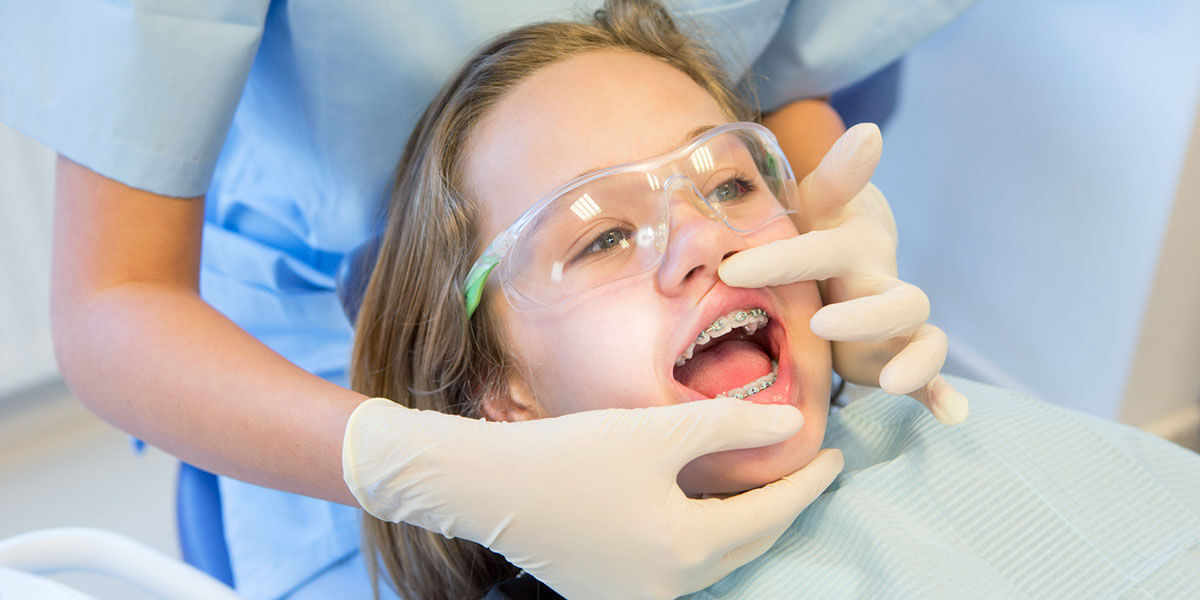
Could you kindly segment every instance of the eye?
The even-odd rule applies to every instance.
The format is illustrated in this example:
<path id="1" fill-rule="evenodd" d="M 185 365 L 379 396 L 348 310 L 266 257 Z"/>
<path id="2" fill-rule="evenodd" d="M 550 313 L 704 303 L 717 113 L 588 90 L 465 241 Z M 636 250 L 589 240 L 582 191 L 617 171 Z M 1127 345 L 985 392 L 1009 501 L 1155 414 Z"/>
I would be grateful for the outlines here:
<path id="1" fill-rule="evenodd" d="M 753 181 L 743 176 L 737 175 L 725 181 L 717 186 L 708 194 L 711 199 L 720 204 L 726 204 L 735 203 L 742 200 L 747 195 L 756 189 Z"/>
<path id="2" fill-rule="evenodd" d="M 625 249 L 631 246 L 630 240 L 632 231 L 620 228 L 613 228 L 604 231 L 597 236 L 572 259 L 572 262 L 588 258 L 594 255 L 605 253 L 620 249 Z"/>

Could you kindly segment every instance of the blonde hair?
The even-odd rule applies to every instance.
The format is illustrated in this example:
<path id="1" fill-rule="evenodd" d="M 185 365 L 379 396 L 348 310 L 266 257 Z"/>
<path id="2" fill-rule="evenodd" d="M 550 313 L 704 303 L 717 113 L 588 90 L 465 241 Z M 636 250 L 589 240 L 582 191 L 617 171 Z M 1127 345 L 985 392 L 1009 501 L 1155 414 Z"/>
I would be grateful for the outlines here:
<path id="1" fill-rule="evenodd" d="M 626 49 L 660 59 L 682 71 L 714 97 L 734 121 L 757 117 L 733 90 L 710 53 L 679 31 L 663 6 L 649 0 L 611 0 L 586 23 L 555 22 L 529 25 L 500 36 L 476 53 L 441 90 L 420 119 L 408 141 L 396 176 L 376 262 L 359 311 L 351 370 L 351 387 L 369 396 L 386 397 L 406 406 L 477 418 L 481 415 L 479 399 L 490 394 L 506 394 L 509 360 L 499 338 L 495 313 L 485 301 L 471 319 L 467 319 L 462 285 L 473 260 L 482 252 L 476 203 L 464 193 L 462 162 L 473 126 L 514 86 L 543 66 L 592 50 Z M 381 565 L 398 592 L 408 600 L 481 597 L 493 584 L 518 574 L 519 570 L 490 550 L 466 540 L 450 539 L 414 526 L 384 522 L 364 514 L 363 535 L 368 567 L 375 582 Z"/>

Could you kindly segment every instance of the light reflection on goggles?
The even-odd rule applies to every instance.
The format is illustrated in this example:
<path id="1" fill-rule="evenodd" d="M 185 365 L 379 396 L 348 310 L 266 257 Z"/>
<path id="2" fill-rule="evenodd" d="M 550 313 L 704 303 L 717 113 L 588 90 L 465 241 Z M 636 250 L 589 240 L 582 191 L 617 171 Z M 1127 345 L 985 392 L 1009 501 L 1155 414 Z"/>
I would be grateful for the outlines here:
<path id="1" fill-rule="evenodd" d="M 485 282 L 494 268 L 513 308 L 551 305 L 603 285 L 648 271 L 658 265 L 667 247 L 671 210 L 677 198 L 685 198 L 695 210 L 745 236 L 777 218 L 794 211 L 795 178 L 773 135 L 765 127 L 752 123 L 733 123 L 711 129 L 684 146 L 659 157 L 608 168 L 578 177 L 544 197 L 493 240 L 471 269 L 464 286 L 468 316 L 477 308 Z"/>

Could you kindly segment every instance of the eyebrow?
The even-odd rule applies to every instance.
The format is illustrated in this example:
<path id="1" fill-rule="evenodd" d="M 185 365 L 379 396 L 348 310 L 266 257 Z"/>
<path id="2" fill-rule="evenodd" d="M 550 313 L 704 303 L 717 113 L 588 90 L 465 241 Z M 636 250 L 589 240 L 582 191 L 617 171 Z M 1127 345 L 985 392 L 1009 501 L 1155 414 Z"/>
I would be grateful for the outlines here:
<path id="1" fill-rule="evenodd" d="M 678 143 L 679 146 L 684 145 L 714 128 L 718 127 L 718 125 L 710 124 L 700 126 L 693 129 L 686 133 Z M 567 179 L 566 181 L 572 181 L 585 175 L 611 167 L 616 165 L 603 166 L 603 167 L 588 169 L 581 172 Z M 643 159 L 638 159 L 630 162 L 637 162 Z"/>
<path id="2" fill-rule="evenodd" d="M 717 125 L 710 124 L 697 127 L 688 132 L 687 134 L 680 143 L 681 145 L 686 143 L 717 127 Z"/>

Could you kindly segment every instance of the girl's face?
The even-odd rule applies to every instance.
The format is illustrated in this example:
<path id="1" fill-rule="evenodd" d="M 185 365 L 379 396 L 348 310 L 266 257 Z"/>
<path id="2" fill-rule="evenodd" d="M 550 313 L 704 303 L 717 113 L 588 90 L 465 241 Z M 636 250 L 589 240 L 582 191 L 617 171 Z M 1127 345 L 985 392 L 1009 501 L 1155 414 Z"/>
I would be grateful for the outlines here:
<path id="1" fill-rule="evenodd" d="M 821 304 L 815 282 L 805 282 L 766 289 L 732 289 L 720 281 L 716 271 L 723 258 L 743 249 L 796 235 L 795 227 L 783 217 L 744 237 L 681 201 L 671 206 L 669 243 L 658 267 L 644 274 L 616 281 L 548 308 L 517 312 L 507 303 L 499 286 L 489 282 L 483 301 L 500 312 L 506 346 L 518 362 L 508 398 L 485 400 L 485 412 L 492 418 L 515 420 L 615 407 L 635 408 L 688 402 L 732 390 L 770 373 L 772 360 L 778 362 L 777 382 L 746 401 L 794 404 L 804 413 L 805 425 L 794 437 L 769 447 L 708 454 L 690 462 L 680 474 L 679 483 L 689 495 L 738 492 L 768 483 L 809 463 L 822 444 L 828 410 L 830 361 L 829 345 L 810 332 L 808 321 Z M 543 196 L 581 173 L 663 154 L 684 144 L 695 129 L 730 122 L 715 100 L 684 73 L 659 60 L 633 52 L 615 50 L 584 53 L 543 68 L 516 86 L 476 125 L 466 156 L 465 184 L 482 208 L 483 240 L 496 236 Z M 765 310 L 770 322 L 754 336 L 728 335 L 709 342 L 680 368 L 675 362 L 717 318 L 753 307 Z"/>

